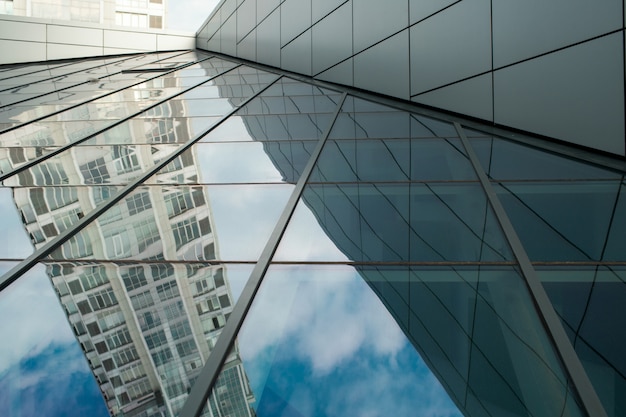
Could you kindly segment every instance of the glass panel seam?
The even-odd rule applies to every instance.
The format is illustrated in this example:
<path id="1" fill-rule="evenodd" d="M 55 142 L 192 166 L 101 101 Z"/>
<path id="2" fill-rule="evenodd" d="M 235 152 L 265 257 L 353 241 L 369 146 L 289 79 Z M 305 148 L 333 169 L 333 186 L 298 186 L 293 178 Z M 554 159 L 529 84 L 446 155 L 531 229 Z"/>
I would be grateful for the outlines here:
<path id="1" fill-rule="evenodd" d="M 476 172 L 490 204 L 508 242 L 519 264 L 521 272 L 533 301 L 540 319 L 544 324 L 544 328 L 548 334 L 567 373 L 571 379 L 572 383 L 582 402 L 587 415 L 596 417 L 608 417 L 606 413 L 566 333 L 548 297 L 516 232 L 483 169 L 461 126 L 458 122 L 453 122 L 472 165 Z"/>
<path id="2" fill-rule="evenodd" d="M 80 144 L 106 131 L 130 120 L 153 108 L 157 107 L 185 93 L 233 70 L 240 67 L 241 63 L 212 77 L 200 83 L 190 87 L 176 94 L 159 101 L 130 115 L 96 131 L 83 138 L 77 140 L 60 147 L 51 152 L 36 158 L 4 174 L 0 175 L 0 182 L 36 165 L 65 151 L 76 145 Z M 152 80 L 175 71 L 170 71 L 129 86 L 123 89 L 131 88 L 136 85 Z M 188 64 L 192 65 L 198 62 L 202 62 L 203 60 Z M 118 90 L 114 92 L 117 92 L 122 90 Z M 103 97 L 98 97 L 98 99 Z"/>
<path id="3" fill-rule="evenodd" d="M 0 278 L 0 292 L 20 277 L 43 258 L 51 253 L 110 208 L 132 192 L 144 182 L 162 169 L 168 164 L 220 125 L 239 110 L 278 81 L 281 77 L 276 79 L 245 100 L 238 106 L 234 108 L 208 129 L 183 145 L 178 149 L 147 171 L 140 177 L 126 186 L 117 194 L 109 200 L 97 207 L 69 229 L 59 235 L 53 240 L 43 246 L 10 270 Z"/>
<path id="4" fill-rule="evenodd" d="M 166 72 L 160 73 L 154 77 L 141 80 L 139 82 L 114 90 L 107 93 L 67 107 L 39 117 L 34 118 L 26 123 L 19 124 L 0 131 L 0 135 L 6 133 L 27 125 L 40 121 L 44 119 L 64 112 L 111 95 L 132 87 L 174 72 L 203 61 L 210 59 L 212 57 L 208 57 L 200 60 L 191 62 Z M 27 99 L 30 100 L 49 94 L 48 93 L 38 96 Z M 21 102 L 8 104 L 8 107 L 17 104 Z M 110 75 L 107 75 L 101 78 L 109 77 Z M 26 99 L 20 102 L 27 101 Z M 117 74 L 110 74 L 115 75 Z"/>
<path id="5" fill-rule="evenodd" d="M 302 194 L 308 179 L 311 174 L 346 98 L 347 93 L 343 92 L 336 109 L 327 128 L 302 173 L 290 198 L 246 284 L 229 318 L 218 339 L 216 344 L 197 379 L 178 417 L 195 417 L 200 414 L 208 399 L 211 390 L 220 373 L 223 364 L 229 354 L 238 332 L 250 308 L 274 253 Z"/>

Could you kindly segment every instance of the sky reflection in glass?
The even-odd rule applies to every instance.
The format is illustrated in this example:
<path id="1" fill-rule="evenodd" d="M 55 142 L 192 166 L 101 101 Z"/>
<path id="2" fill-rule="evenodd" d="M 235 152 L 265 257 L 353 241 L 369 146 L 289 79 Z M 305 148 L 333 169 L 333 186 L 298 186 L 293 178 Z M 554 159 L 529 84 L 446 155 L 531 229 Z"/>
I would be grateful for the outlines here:
<path id="1" fill-rule="evenodd" d="M 349 266 L 295 266 L 287 267 L 275 266 L 270 269 L 238 337 L 238 346 L 256 401 L 254 407 L 259 417 L 281 415 L 313 417 L 355 415 L 381 416 L 394 415 L 417 415 L 427 417 L 458 417 L 462 415 L 400 329 L 393 318 L 356 271 Z"/>

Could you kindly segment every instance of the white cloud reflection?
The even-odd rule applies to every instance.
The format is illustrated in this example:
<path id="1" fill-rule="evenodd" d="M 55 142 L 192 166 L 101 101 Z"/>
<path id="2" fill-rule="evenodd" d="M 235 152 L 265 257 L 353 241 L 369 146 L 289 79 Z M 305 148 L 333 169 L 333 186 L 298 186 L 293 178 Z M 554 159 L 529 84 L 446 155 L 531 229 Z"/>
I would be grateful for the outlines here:
<path id="1" fill-rule="evenodd" d="M 386 308 L 354 269 L 347 266 L 300 266 L 284 267 L 274 266 L 270 270 L 238 337 L 240 352 L 259 405 L 262 409 L 264 400 L 261 396 L 267 385 L 304 416 L 328 416 L 351 415 L 367 416 L 414 415 L 434 417 L 462 416 L 459 411 L 408 341 Z M 260 409 L 260 416 L 267 410 Z"/>
<path id="2" fill-rule="evenodd" d="M 0 294 L 0 317 L 4 318 L 0 325 L 0 374 L 24 357 L 33 355 L 42 351 L 52 344 L 76 343 L 75 337 L 70 329 L 69 325 L 43 266 L 38 264 L 26 274 L 13 283 Z"/>
<path id="3" fill-rule="evenodd" d="M 406 342 L 404 335 L 386 309 L 351 267 L 335 267 L 330 271 L 326 268 L 311 269 L 306 267 L 273 270 L 263 284 L 263 293 L 255 302 L 253 313 L 249 315 L 240 338 L 242 354 L 245 358 L 253 358 L 282 338 L 292 339 L 294 344 L 293 352 L 300 359 L 309 361 L 314 371 L 319 374 L 326 374 L 354 356 L 357 351 L 365 349 L 379 355 L 387 355 L 392 362 L 394 354 L 400 350 Z"/>

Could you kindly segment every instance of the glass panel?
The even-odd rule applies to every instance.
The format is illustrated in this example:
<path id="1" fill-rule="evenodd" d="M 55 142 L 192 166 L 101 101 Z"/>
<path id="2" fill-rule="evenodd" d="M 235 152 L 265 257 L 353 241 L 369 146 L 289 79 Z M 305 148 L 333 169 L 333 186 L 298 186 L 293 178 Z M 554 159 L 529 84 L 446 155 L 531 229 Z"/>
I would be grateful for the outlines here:
<path id="1" fill-rule="evenodd" d="M 616 211 L 620 188 L 619 181 L 585 182 L 569 181 L 565 182 L 500 183 L 495 185 L 496 191 L 531 260 L 536 261 L 577 261 L 609 259 L 613 257 L 617 260 L 624 260 L 624 245 L 622 237 L 626 234 L 623 212 Z M 606 251 L 610 235 L 618 237 L 611 240 L 611 250 Z"/>
<path id="2" fill-rule="evenodd" d="M 594 387 L 608 415 L 617 416 L 626 414 L 626 403 L 622 394 L 626 389 L 626 362 L 623 353 L 626 348 L 626 336 L 623 331 L 626 326 L 626 308 L 623 303 L 626 298 L 626 271 L 623 266 L 597 267 L 555 267 L 537 266 L 538 274 L 547 292 Z"/>
<path id="3" fill-rule="evenodd" d="M 217 116 L 215 117 L 196 117 L 192 118 L 174 117 L 170 117 L 139 119 L 132 119 L 124 123 L 113 127 L 82 143 L 86 145 L 142 144 L 185 143 L 205 132 L 212 126 L 222 118 Z"/>
<path id="4" fill-rule="evenodd" d="M 238 335 L 237 341 L 211 393 L 208 405 L 214 413 L 266 416 L 281 415 L 317 416 L 324 415 L 363 415 L 477 416 L 490 415 L 529 416 L 582 415 L 567 381 L 520 277 L 514 269 L 367 267 L 304 265 L 281 266 L 273 265 L 269 270 Z"/>
<path id="5" fill-rule="evenodd" d="M 374 140 L 357 139 L 353 141 L 345 140 L 333 140 L 326 143 L 309 181 L 343 182 L 348 181 L 405 181 L 409 180 L 426 181 L 444 181 L 477 180 L 476 175 L 466 156 L 458 150 L 462 147 L 459 139 L 424 139 L 406 140 L 402 139 Z"/>
<path id="6" fill-rule="evenodd" d="M 4 184 L 10 186 L 84 185 L 105 184 L 125 185 L 135 180 L 163 159 L 176 151 L 181 146 L 177 144 L 154 145 L 75 146 L 38 164 L 4 180 Z M 40 148 L 23 148 L 1 152 L 0 167 L 4 173 L 22 165 L 40 155 Z"/>
<path id="7" fill-rule="evenodd" d="M 221 332 L 252 269 L 251 265 L 141 263 L 74 263 L 65 262 L 40 264 L 0 294 L 0 311 L 5 317 L 14 317 L 1 331 L 0 338 L 13 340 L 12 344 L 0 344 L 0 386 L 7 401 L 0 402 L 0 411 L 5 415 L 41 415 L 42 411 L 51 416 L 74 415 L 91 415 L 112 416 L 133 415 L 143 412 L 153 415 L 176 415 Z"/>
<path id="8" fill-rule="evenodd" d="M 3 397 L 0 403 L 0 414 L 6 416 L 32 416 L 41 415 L 52 416 L 87 415 L 101 417 L 108 416 L 104 400 L 79 344 L 70 326 L 43 266 L 38 265 L 0 293 L 0 314 L 4 319 L 0 331 L 0 388 Z M 0 263 L 0 272 L 4 273 L 8 268 L 7 263 Z"/>
<path id="9" fill-rule="evenodd" d="M 0 259 L 23 259 L 29 256 L 33 251 L 33 246 L 24 225 L 26 217 L 21 216 L 16 206 L 17 202 L 14 202 L 12 190 L 8 188 L 0 187 L 0 220 L 0 235 L 4 237 L 4 244 L 0 245 Z M 7 245 L 9 237 L 11 243 Z M 33 218 L 35 213 L 32 213 Z"/>
<path id="10" fill-rule="evenodd" d="M 192 187 L 184 186 L 164 186 L 140 187 L 123 200 L 115 205 L 49 256 L 54 260 L 73 259 L 110 259 L 211 261 L 216 260 L 241 261 L 257 261 L 292 191 L 294 186 L 277 184 L 250 186 L 245 185 Z"/>
<path id="11" fill-rule="evenodd" d="M 198 177 L 194 178 L 184 177 L 184 183 L 257 183 L 296 182 L 309 159 L 314 147 L 318 144 L 314 142 L 292 141 L 293 142 L 233 143 L 198 143 L 181 155 L 181 159 L 190 158 L 197 161 Z M 180 183 L 181 181 L 175 176 L 161 175 L 172 170 L 172 166 L 167 166 L 158 174 L 160 183 Z"/>
<path id="12" fill-rule="evenodd" d="M 331 113 L 335 111 L 340 96 L 332 91 L 285 79 L 281 79 L 236 113 L 236 117 L 232 117 L 204 138 L 202 142 L 221 141 L 239 141 L 312 140 L 320 139 L 330 122 Z M 286 95 L 293 90 L 297 91 L 299 95 L 291 96 Z"/>
<path id="13" fill-rule="evenodd" d="M 459 185 L 437 184 L 368 184 L 350 185 L 330 184 L 307 186 L 275 255 L 277 260 L 316 261 L 401 261 L 426 262 L 449 261 L 505 261 L 514 259 L 479 186 L 471 184 Z"/>
<path id="14" fill-rule="evenodd" d="M 553 153 L 512 142 L 499 138 L 492 138 L 488 139 L 471 139 L 471 145 L 479 158 L 481 164 L 489 177 L 498 180 L 556 180 L 560 179 L 569 180 L 577 179 L 581 180 L 614 179 L 621 179 L 621 174 L 586 163 L 563 157 Z"/>
<path id="15" fill-rule="evenodd" d="M 462 416 L 421 355 L 417 352 L 398 325 L 356 270 L 346 266 L 296 266 L 292 267 L 271 267 L 238 336 L 238 341 L 212 391 L 209 406 L 214 415 L 223 414 L 256 416 L 293 415 L 303 416 L 378 415 Z"/>
<path id="16" fill-rule="evenodd" d="M 408 113 L 393 108 L 349 96 L 346 100 L 339 115 L 333 127 L 333 131 L 329 137 L 330 139 L 391 138 L 399 138 L 458 137 L 457 132 L 452 124 L 423 116 Z"/>
<path id="17" fill-rule="evenodd" d="M 35 248 L 39 248 L 80 221 L 84 216 L 88 214 L 98 205 L 117 194 L 120 188 L 107 186 L 83 187 L 68 187 L 22 187 L 13 189 L 13 200 L 21 215 L 23 226 Z"/>

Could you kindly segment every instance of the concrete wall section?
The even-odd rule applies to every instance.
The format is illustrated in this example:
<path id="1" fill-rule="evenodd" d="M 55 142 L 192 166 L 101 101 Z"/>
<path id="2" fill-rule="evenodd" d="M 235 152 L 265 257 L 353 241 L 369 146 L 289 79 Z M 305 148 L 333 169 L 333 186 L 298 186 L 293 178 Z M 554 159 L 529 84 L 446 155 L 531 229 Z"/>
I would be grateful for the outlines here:
<path id="1" fill-rule="evenodd" d="M 7 64 L 108 55 L 112 54 L 190 49 L 195 48 L 195 36 L 191 33 L 160 31 L 138 30 L 114 27 L 109 27 L 80 23 L 4 15 L 0 15 L 0 64 Z"/>
<path id="2" fill-rule="evenodd" d="M 464 114 L 490 122 L 625 156 L 625 81 L 624 0 L 556 0 L 548 2 L 537 0 L 392 0 L 385 2 L 372 0 L 223 0 L 197 33 L 196 44 L 198 48 L 216 51 L 332 81 Z"/>

